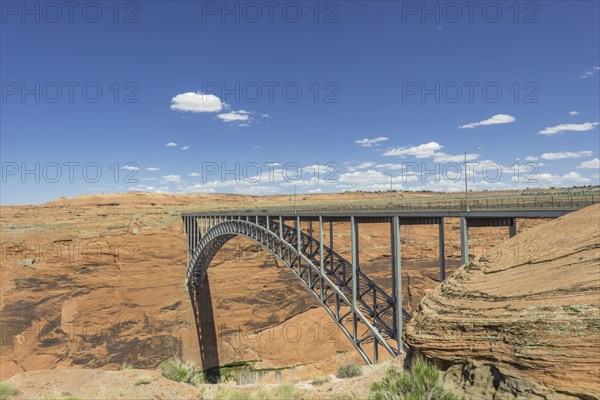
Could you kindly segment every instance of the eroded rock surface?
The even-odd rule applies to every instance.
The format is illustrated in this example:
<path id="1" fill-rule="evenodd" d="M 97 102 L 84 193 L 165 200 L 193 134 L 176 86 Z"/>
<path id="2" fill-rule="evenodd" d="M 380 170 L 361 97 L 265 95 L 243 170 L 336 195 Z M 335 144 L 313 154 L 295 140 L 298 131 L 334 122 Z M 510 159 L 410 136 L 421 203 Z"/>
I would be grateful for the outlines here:
<path id="1" fill-rule="evenodd" d="M 496 249 L 497 259 L 489 260 L 484 257 L 459 269 L 444 283 L 422 299 L 417 315 L 407 328 L 407 340 L 414 350 L 434 360 L 447 371 L 445 376 L 459 384 L 471 398 L 598 398 L 600 394 L 600 206 L 596 205 L 532 228 L 500 244 Z"/>

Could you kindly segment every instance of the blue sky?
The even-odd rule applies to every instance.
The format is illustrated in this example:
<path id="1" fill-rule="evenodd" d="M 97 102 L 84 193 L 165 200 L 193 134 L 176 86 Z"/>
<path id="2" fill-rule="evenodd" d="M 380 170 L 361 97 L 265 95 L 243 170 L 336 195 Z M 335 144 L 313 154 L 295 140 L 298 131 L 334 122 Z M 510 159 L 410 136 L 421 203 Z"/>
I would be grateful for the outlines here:
<path id="1" fill-rule="evenodd" d="M 138 190 L 177 193 L 236 193 L 259 194 L 322 192 L 389 189 L 392 174 L 394 189 L 462 191 L 462 159 L 467 151 L 473 189 L 498 189 L 599 184 L 600 62 L 600 5 L 595 1 L 479 2 L 466 7 L 465 2 L 344 1 L 240 2 L 184 1 L 82 2 L 71 10 L 67 2 L 1 2 L 0 20 L 2 204 L 42 203 L 61 196 Z"/>

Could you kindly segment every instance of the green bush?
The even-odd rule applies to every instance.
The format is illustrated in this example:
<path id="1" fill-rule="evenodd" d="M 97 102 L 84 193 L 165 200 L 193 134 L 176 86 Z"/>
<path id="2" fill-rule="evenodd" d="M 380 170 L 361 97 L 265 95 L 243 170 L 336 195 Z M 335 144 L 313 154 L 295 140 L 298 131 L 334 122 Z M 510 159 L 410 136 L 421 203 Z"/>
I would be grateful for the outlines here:
<path id="1" fill-rule="evenodd" d="M 436 367 L 421 359 L 416 359 L 408 371 L 399 372 L 396 368 L 391 367 L 387 370 L 383 380 L 372 385 L 371 396 L 371 400 L 388 400 L 392 399 L 405 400 L 420 400 L 424 399 L 437 400 L 458 400 L 459 398 L 446 388 L 442 382 L 440 373 Z"/>
<path id="2" fill-rule="evenodd" d="M 349 362 L 341 364 L 336 374 L 337 378 L 350 378 L 362 375 L 362 371 L 360 367 L 356 364 L 351 362 Z"/>
<path id="3" fill-rule="evenodd" d="M 185 363 L 178 358 L 174 357 L 164 362 L 160 366 L 160 371 L 163 377 L 168 379 L 193 385 L 198 385 L 204 382 L 203 374 L 192 361 Z"/>
<path id="4" fill-rule="evenodd" d="M 18 392 L 14 383 L 10 381 L 3 381 L 5 382 L 0 382 L 0 400 L 6 400 L 10 398 L 12 396 L 16 395 Z"/>

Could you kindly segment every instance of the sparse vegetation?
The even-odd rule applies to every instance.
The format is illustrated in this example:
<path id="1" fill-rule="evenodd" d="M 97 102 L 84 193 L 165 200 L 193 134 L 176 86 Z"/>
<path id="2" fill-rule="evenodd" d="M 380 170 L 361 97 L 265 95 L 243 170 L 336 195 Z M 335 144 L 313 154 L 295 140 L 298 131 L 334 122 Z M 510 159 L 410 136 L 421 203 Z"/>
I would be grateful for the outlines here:
<path id="1" fill-rule="evenodd" d="M 301 398 L 301 391 L 295 386 L 291 384 L 285 384 L 277 387 L 270 397 L 269 395 L 269 399 L 278 400 L 286 400 L 297 399 Z"/>
<path id="2" fill-rule="evenodd" d="M 185 363 L 177 357 L 174 357 L 162 363 L 159 368 L 162 376 L 168 379 L 196 386 L 204 382 L 203 373 L 196 367 L 194 363 L 190 361 Z"/>
<path id="3" fill-rule="evenodd" d="M 14 383 L 10 381 L 3 381 L 5 382 L 0 382 L 0 400 L 7 400 L 12 396 L 17 395 L 18 391 Z"/>
<path id="4" fill-rule="evenodd" d="M 152 382 L 152 378 L 146 375 L 142 375 L 144 376 L 139 376 L 134 379 L 134 385 L 136 386 L 148 384 Z"/>
<path id="5" fill-rule="evenodd" d="M 312 379 L 312 384 L 316 386 L 319 386 L 329 381 L 329 378 L 326 376 L 320 376 Z"/>
<path id="6" fill-rule="evenodd" d="M 65 392 L 59 393 L 58 391 L 54 390 L 44 395 L 43 400 L 78 400 L 76 397 L 72 396 L 69 392 Z"/>
<path id="7" fill-rule="evenodd" d="M 341 364 L 336 374 L 337 377 L 342 379 L 345 378 L 350 378 L 362 375 L 362 371 L 360 367 L 356 364 L 352 362 L 346 362 L 342 364 Z"/>
<path id="8" fill-rule="evenodd" d="M 438 400 L 458 400 L 459 398 L 443 385 L 440 373 L 436 367 L 422 359 L 416 359 L 411 366 L 410 370 L 401 372 L 392 366 L 387 370 L 383 380 L 373 384 L 371 392 L 371 400 L 388 400 L 392 399 L 405 400 L 419 400 L 423 399 Z"/>
<path id="9" fill-rule="evenodd" d="M 132 364 L 125 362 L 122 365 L 122 371 L 134 370 L 134 366 Z"/>
<path id="10" fill-rule="evenodd" d="M 206 386 L 202 394 L 204 399 L 209 400 L 293 400 L 302 398 L 302 392 L 292 384 L 285 384 L 272 388 L 264 386 L 257 390 L 244 390 L 235 386 L 223 385 L 215 389 L 209 385 Z"/>

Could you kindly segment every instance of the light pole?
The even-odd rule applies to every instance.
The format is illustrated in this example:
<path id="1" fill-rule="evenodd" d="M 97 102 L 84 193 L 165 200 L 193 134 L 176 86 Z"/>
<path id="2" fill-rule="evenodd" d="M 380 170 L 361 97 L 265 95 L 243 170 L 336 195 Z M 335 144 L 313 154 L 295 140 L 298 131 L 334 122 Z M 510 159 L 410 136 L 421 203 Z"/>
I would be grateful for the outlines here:
<path id="1" fill-rule="evenodd" d="M 393 176 L 389 173 L 384 171 L 382 172 L 390 177 L 390 204 L 392 204 L 393 194 Z"/>
<path id="2" fill-rule="evenodd" d="M 464 155 L 464 161 L 465 181 L 465 196 L 466 212 L 470 212 L 469 206 L 468 187 L 468 178 L 467 157 L 467 153 L 465 150 Z M 481 149 L 475 146 L 474 150 L 481 151 Z"/>
<path id="3" fill-rule="evenodd" d="M 290 203 L 292 204 L 294 214 L 296 211 L 296 183 L 294 183 L 293 186 L 293 191 L 283 188 L 289 193 L 294 197 L 290 197 Z"/>

